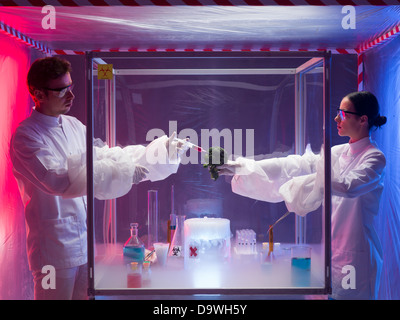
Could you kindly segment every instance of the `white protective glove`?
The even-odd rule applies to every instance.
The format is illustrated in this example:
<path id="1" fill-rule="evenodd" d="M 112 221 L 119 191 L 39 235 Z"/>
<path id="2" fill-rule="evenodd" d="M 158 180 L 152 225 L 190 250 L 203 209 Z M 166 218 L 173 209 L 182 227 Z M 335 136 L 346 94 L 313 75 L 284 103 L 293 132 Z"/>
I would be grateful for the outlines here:
<path id="1" fill-rule="evenodd" d="M 150 171 L 146 168 L 140 165 L 136 165 L 132 180 L 133 185 L 134 184 L 138 184 L 143 180 L 144 180 L 149 172 Z"/>
<path id="2" fill-rule="evenodd" d="M 232 176 L 236 175 L 240 175 L 242 170 L 243 164 L 239 163 L 240 162 L 228 160 L 227 163 L 224 164 L 220 166 L 218 166 L 219 175 Z"/>
<path id="3" fill-rule="evenodd" d="M 188 139 L 176 139 L 177 133 L 174 131 L 171 135 L 166 141 L 166 147 L 168 151 L 168 155 L 170 159 L 174 159 L 175 157 L 179 157 L 185 153 L 189 148 L 188 144 L 187 146 Z"/>
<path id="4" fill-rule="evenodd" d="M 222 165 L 217 167 L 219 170 L 219 175 L 232 176 L 245 176 L 249 175 L 253 173 L 257 170 L 260 170 L 259 165 L 258 167 L 257 162 L 252 159 L 242 158 L 244 157 L 238 157 L 236 160 L 232 161 L 233 160 L 229 160 L 224 164 Z"/>

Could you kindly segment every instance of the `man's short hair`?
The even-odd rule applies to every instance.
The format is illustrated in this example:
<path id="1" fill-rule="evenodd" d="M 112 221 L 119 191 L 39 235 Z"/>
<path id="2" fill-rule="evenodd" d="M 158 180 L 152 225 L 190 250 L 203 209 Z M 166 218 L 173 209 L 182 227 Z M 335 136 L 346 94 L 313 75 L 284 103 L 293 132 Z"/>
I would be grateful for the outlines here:
<path id="1" fill-rule="evenodd" d="M 47 87 L 50 80 L 56 79 L 71 71 L 71 65 L 69 61 L 56 57 L 48 57 L 35 60 L 31 66 L 27 76 L 27 83 L 30 94 L 33 96 L 36 89 L 42 89 Z"/>

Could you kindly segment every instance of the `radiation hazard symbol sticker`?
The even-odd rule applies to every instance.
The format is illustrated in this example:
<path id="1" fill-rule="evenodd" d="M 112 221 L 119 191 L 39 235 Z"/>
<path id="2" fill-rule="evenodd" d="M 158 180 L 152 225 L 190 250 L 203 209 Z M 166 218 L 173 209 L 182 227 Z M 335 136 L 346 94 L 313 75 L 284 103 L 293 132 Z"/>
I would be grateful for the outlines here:
<path id="1" fill-rule="evenodd" d="M 111 80 L 113 77 L 113 65 L 111 64 L 99 64 L 98 67 L 98 79 Z"/>

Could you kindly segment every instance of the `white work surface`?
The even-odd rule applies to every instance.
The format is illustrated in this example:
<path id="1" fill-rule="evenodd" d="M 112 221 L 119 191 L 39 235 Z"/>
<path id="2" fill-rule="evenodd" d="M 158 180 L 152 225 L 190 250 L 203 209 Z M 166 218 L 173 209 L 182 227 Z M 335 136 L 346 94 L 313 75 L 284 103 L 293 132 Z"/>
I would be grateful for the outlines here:
<path id="1" fill-rule="evenodd" d="M 127 267 L 123 260 L 121 243 L 114 246 L 108 245 L 106 251 L 103 246 L 97 246 L 97 252 L 104 251 L 103 255 L 98 255 L 95 260 L 95 290 L 136 290 L 143 291 L 147 289 L 160 290 L 184 289 L 286 289 L 303 287 L 308 288 L 324 288 L 324 269 L 321 245 L 312 245 L 311 270 L 307 279 L 307 270 L 305 279 L 296 279 L 292 272 L 290 248 L 293 244 L 282 244 L 274 250 L 275 256 L 273 263 L 265 263 L 261 251 L 261 245 L 257 245 L 258 254 L 248 255 L 239 255 L 235 253 L 235 248 L 232 248 L 232 254 L 230 259 L 226 261 L 216 261 L 212 263 L 203 263 L 197 260 L 187 259 L 185 264 L 183 258 L 168 257 L 166 265 L 160 266 L 157 261 L 151 264 L 150 282 L 140 288 L 127 288 Z"/>

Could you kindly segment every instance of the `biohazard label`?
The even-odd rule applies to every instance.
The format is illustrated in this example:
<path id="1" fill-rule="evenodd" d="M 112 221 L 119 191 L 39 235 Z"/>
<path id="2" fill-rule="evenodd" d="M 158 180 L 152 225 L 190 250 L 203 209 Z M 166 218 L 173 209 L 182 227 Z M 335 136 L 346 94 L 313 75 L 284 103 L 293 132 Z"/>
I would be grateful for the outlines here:
<path id="1" fill-rule="evenodd" d="M 180 257 L 182 254 L 182 247 L 180 246 L 173 246 L 172 250 L 171 253 L 172 251 L 172 256 L 176 257 Z"/>
<path id="2" fill-rule="evenodd" d="M 98 67 L 98 79 L 112 80 L 113 76 L 113 65 L 111 64 L 99 64 Z"/>

